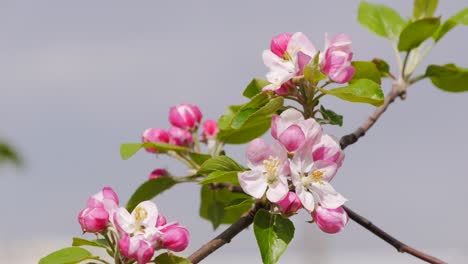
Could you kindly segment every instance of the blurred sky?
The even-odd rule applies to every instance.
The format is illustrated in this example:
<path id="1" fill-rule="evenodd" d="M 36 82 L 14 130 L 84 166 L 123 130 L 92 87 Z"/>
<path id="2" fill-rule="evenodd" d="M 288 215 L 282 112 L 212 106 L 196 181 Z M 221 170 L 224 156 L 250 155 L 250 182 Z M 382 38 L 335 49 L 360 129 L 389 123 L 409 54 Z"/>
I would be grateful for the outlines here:
<path id="1" fill-rule="evenodd" d="M 167 167 L 175 174 L 185 174 L 184 169 L 164 157 L 157 159 L 142 152 L 126 162 L 119 157 L 119 144 L 125 142 L 138 142 L 142 131 L 149 127 L 168 128 L 167 114 L 170 106 L 183 102 L 198 104 L 207 118 L 218 118 L 227 105 L 245 102 L 241 92 L 253 77 L 264 77 L 266 70 L 261 59 L 262 50 L 268 48 L 271 37 L 277 33 L 301 31 L 307 34 L 319 50 L 323 48 L 324 34 L 346 33 L 352 38 L 355 60 L 369 60 L 375 57 L 386 59 L 396 69 L 391 47 L 386 40 L 373 35 L 359 25 L 356 19 L 358 1 L 118 1 L 34 1 L 2 0 L 0 4 L 0 136 L 11 141 L 26 159 L 26 168 L 0 168 L 0 212 L 0 257 L 14 263 L 32 263 L 49 252 L 70 245 L 72 236 L 81 236 L 76 214 L 85 206 L 87 198 L 105 186 L 113 186 L 124 203 L 155 167 Z M 440 91 L 425 80 L 410 88 L 406 102 L 398 100 L 364 138 L 346 150 L 346 161 L 334 181 L 334 187 L 349 199 L 348 205 L 406 243 L 435 254 L 452 263 L 467 261 L 468 247 L 467 172 L 466 168 L 468 93 L 451 94 Z M 296 236 L 281 263 L 374 263 L 385 260 L 389 263 L 416 263 L 417 259 L 396 253 L 394 249 L 353 222 L 339 235 L 322 234 L 314 225 L 304 223 L 310 218 L 303 214 L 295 216 Z M 191 245 L 186 255 L 223 229 L 213 232 L 210 223 L 198 218 L 199 186 L 187 184 L 178 186 L 155 199 L 161 211 L 170 221 L 177 220 L 188 227 L 191 233 Z M 457 27 L 446 36 L 422 64 L 455 62 L 468 68 L 467 28 Z M 244 263 L 260 263 L 260 258 L 252 231 L 248 229 L 208 259 L 205 263 L 219 263 L 220 259 L 234 261 L 241 251 Z M 344 126 L 325 128 L 338 137 L 354 130 L 375 109 L 367 105 L 352 104 L 329 97 L 323 104 L 344 115 Z M 436 14 L 446 18 L 466 6 L 466 1 L 447 1 L 442 1 Z M 411 15 L 412 1 L 382 1 L 400 11 L 406 17 Z M 228 148 L 228 153 L 240 161 L 244 161 L 244 147 Z M 390 84 L 386 82 L 383 89 L 388 92 Z"/>

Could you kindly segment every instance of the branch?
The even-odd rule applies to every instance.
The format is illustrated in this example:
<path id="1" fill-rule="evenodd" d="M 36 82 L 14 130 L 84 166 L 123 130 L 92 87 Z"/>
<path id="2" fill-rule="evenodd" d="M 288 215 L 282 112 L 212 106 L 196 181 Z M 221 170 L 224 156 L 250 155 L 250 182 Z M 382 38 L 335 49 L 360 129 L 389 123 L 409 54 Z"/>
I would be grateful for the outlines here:
<path id="1" fill-rule="evenodd" d="M 190 262 L 194 264 L 198 263 L 206 257 L 225 244 L 230 242 L 236 235 L 249 226 L 253 221 L 254 217 L 256 213 L 263 205 L 257 202 L 254 207 L 250 210 L 243 216 L 238 219 L 237 221 L 216 237 L 201 247 L 187 258 Z"/>
<path id="2" fill-rule="evenodd" d="M 344 149 L 348 146 L 357 142 L 359 138 L 363 137 L 366 133 L 376 122 L 380 117 L 387 109 L 390 104 L 394 102 L 397 97 L 401 97 L 403 100 L 406 90 L 407 84 L 402 81 L 395 81 L 392 86 L 392 88 L 385 98 L 383 105 L 376 109 L 372 115 L 368 117 L 366 121 L 352 133 L 347 135 L 343 136 L 340 141 L 341 148 Z"/>
<path id="3" fill-rule="evenodd" d="M 357 223 L 365 228 L 380 238 L 393 246 L 398 252 L 403 253 L 407 253 L 411 255 L 429 263 L 438 264 L 442 264 L 447 263 L 435 257 L 431 256 L 412 247 L 407 245 L 393 237 L 380 228 L 375 225 L 371 222 L 365 218 L 361 216 L 349 208 L 345 206 L 343 206 L 349 217 Z"/>

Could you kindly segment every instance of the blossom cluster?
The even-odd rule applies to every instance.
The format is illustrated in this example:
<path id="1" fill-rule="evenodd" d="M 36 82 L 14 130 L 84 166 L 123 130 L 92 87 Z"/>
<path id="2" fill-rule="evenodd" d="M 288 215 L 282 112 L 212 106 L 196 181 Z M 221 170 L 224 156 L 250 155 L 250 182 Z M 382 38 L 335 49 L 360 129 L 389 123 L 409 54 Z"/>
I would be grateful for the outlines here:
<path id="1" fill-rule="evenodd" d="M 324 52 L 319 54 L 310 40 L 302 32 L 297 32 L 293 34 L 287 33 L 283 33 L 273 37 L 269 50 L 265 50 L 262 55 L 264 63 L 269 70 L 266 76 L 270 84 L 264 87 L 262 91 L 273 91 L 279 95 L 288 95 L 290 87 L 294 87 L 293 78 L 304 75 L 305 66 L 314 62 L 314 58 L 318 55 L 318 64 L 320 71 L 328 77 L 332 81 L 338 83 L 346 83 L 353 77 L 355 70 L 351 63 L 353 53 L 351 51 L 351 40 L 344 34 L 340 34 L 330 39 L 326 36 Z"/>
<path id="2" fill-rule="evenodd" d="M 246 154 L 249 170 L 238 174 L 240 185 L 246 193 L 259 200 L 265 195 L 270 202 L 276 203 L 282 212 L 290 216 L 303 207 L 311 214 L 320 229 L 328 233 L 335 233 L 341 230 L 347 222 L 348 218 L 342 206 L 347 200 L 333 188 L 330 182 L 342 165 L 344 158 L 344 154 L 339 144 L 333 137 L 324 133 L 321 126 L 312 118 L 305 119 L 300 111 L 293 109 L 287 109 L 279 115 L 272 116 L 271 133 L 276 142 L 272 146 L 259 137 L 248 144 Z"/>
<path id="3" fill-rule="evenodd" d="M 149 262 L 153 256 L 155 251 L 162 248 L 177 252 L 184 250 L 188 246 L 189 238 L 189 233 L 185 227 L 181 226 L 176 222 L 167 223 L 166 218 L 158 212 L 157 206 L 151 201 L 144 201 L 138 204 L 130 214 L 126 208 L 119 207 L 119 199 L 115 192 L 109 187 L 105 187 L 99 192 L 89 198 L 87 202 L 87 207 L 80 212 L 78 216 L 78 220 L 83 231 L 94 233 L 109 234 L 118 244 L 120 251 L 126 258 L 135 260 L 140 264 L 144 264 Z"/>

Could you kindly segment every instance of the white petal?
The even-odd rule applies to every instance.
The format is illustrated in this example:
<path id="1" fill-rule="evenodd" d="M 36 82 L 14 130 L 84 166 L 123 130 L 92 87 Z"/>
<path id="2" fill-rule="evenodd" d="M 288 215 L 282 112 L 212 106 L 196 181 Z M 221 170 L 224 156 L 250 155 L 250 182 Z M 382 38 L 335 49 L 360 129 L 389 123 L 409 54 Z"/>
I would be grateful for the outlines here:
<path id="1" fill-rule="evenodd" d="M 274 203 L 278 202 L 284 198 L 287 194 L 289 191 L 288 184 L 287 186 L 286 176 L 283 176 L 282 179 L 278 179 L 277 181 L 272 184 L 270 184 L 266 194 L 269 201 Z"/>
<path id="2" fill-rule="evenodd" d="M 296 57 L 297 53 L 300 51 L 304 53 L 313 58 L 315 56 L 316 50 L 314 46 L 311 42 L 307 37 L 306 35 L 301 32 L 297 32 L 292 35 L 292 36 L 289 42 L 288 43 L 287 51 L 292 57 Z"/>
<path id="3" fill-rule="evenodd" d="M 336 173 L 338 169 L 337 164 L 333 162 L 323 160 L 319 160 L 319 161 L 314 162 L 314 169 L 317 170 L 318 170 L 323 173 L 322 180 L 329 182 L 332 180 Z"/>
<path id="4" fill-rule="evenodd" d="M 158 210 L 156 205 L 151 201 L 144 201 L 140 203 L 139 203 L 132 212 L 132 216 L 135 217 L 137 207 L 138 208 L 140 208 L 146 211 L 146 216 L 141 223 L 143 225 L 146 227 L 150 226 L 154 227 L 156 224 L 158 214 Z"/>
<path id="5" fill-rule="evenodd" d="M 311 212 L 314 210 L 315 206 L 315 201 L 313 195 L 308 191 L 301 185 L 297 186 L 296 187 L 296 193 L 305 209 Z"/>
<path id="6" fill-rule="evenodd" d="M 115 223 L 118 229 L 119 229 L 126 233 L 130 234 L 134 232 L 135 230 L 135 224 L 134 217 L 124 208 L 120 208 L 118 209 L 117 209 L 114 218 L 115 216 Z"/>
<path id="7" fill-rule="evenodd" d="M 265 191 L 267 187 L 267 182 L 264 176 L 262 171 L 255 170 L 251 170 L 251 171 L 242 172 L 238 174 L 238 176 L 239 182 L 243 190 L 248 194 L 252 196 L 257 199 L 261 198 L 265 192 Z"/>
<path id="8" fill-rule="evenodd" d="M 312 191 L 316 193 L 319 199 L 320 204 L 324 207 L 329 209 L 333 209 L 338 207 L 344 204 L 347 200 L 347 199 L 343 197 L 340 193 L 336 192 L 332 186 L 327 182 L 323 182 L 319 183 L 312 183 L 310 187 L 311 187 Z"/>

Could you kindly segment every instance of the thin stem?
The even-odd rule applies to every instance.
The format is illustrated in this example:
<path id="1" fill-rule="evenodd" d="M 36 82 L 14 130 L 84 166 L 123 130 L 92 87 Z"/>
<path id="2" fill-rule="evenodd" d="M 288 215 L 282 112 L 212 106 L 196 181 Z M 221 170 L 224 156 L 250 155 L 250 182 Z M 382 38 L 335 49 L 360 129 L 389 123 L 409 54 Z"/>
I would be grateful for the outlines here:
<path id="1" fill-rule="evenodd" d="M 406 70 L 407 65 L 408 61 L 408 59 L 410 56 L 411 51 L 408 51 L 405 55 L 403 64 L 401 72 L 401 76 L 405 81 L 407 77 L 405 72 Z"/>
<path id="2" fill-rule="evenodd" d="M 193 131 L 192 133 L 192 137 L 194 142 L 195 150 L 198 153 L 200 153 L 201 148 L 200 147 L 200 141 L 198 136 L 197 131 Z"/>
<path id="3" fill-rule="evenodd" d="M 423 74 L 418 76 L 417 76 L 410 80 L 409 83 L 411 85 L 423 79 L 427 78 L 427 76 Z"/>
<path id="4" fill-rule="evenodd" d="M 391 45 L 395 55 L 397 61 L 398 67 L 400 71 L 402 70 L 403 66 L 400 54 L 394 41 L 393 43 L 392 41 Z"/>

